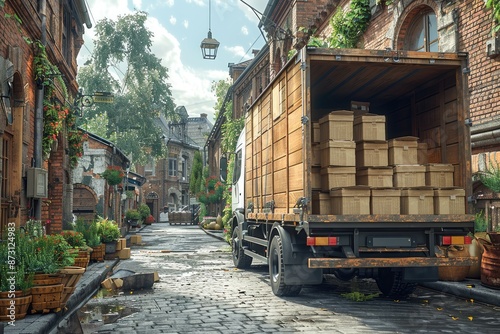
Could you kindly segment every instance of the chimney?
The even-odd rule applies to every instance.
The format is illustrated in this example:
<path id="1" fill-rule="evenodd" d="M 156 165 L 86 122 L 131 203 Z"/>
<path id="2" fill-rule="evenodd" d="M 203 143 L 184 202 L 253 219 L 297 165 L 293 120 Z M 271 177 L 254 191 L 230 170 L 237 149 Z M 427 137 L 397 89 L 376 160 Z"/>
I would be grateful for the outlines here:
<path id="1" fill-rule="evenodd" d="M 200 117 L 206 119 L 207 118 L 207 114 L 206 113 L 202 113 L 201 112 Z"/>
<path id="2" fill-rule="evenodd" d="M 252 52 L 252 53 L 254 57 L 261 51 L 257 49 L 253 49 Z"/>

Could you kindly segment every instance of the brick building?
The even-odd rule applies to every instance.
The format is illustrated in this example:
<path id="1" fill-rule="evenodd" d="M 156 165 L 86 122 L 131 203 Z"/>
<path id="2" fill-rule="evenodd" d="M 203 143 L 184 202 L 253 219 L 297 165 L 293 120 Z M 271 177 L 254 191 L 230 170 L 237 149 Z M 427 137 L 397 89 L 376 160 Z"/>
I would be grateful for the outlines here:
<path id="1" fill-rule="evenodd" d="M 84 144 L 84 154 L 79 160 L 78 166 L 74 169 L 72 177 L 74 182 L 73 205 L 73 213 L 76 217 L 91 221 L 98 215 L 104 217 L 117 221 L 121 227 L 123 224 L 122 216 L 129 208 L 137 208 L 138 203 L 142 200 L 142 186 L 145 182 L 145 178 L 139 174 L 130 172 L 130 161 L 124 153 L 110 141 L 89 132 L 88 139 Z M 119 168 L 123 171 L 123 182 L 117 185 L 110 185 L 101 175 L 110 165 Z"/>
<path id="2" fill-rule="evenodd" d="M 67 134 L 63 129 L 56 138 L 57 145 L 53 145 L 50 155 L 42 156 L 42 143 L 44 94 L 45 80 L 35 81 L 35 56 L 41 54 L 39 45 L 45 46 L 48 61 L 57 67 L 61 74 L 45 75 L 45 79 L 60 82 L 56 86 L 55 93 L 50 102 L 72 112 L 72 101 L 78 90 L 76 79 L 77 69 L 76 58 L 83 43 L 84 27 L 92 27 L 84 0 L 67 1 L 47 0 L 7 0 L 1 2 L 0 9 L 0 109 L 0 135 L 2 142 L 0 149 L 0 168 L 1 176 L 0 199 L 0 233 L 4 230 L 7 223 L 11 222 L 18 226 L 23 225 L 29 217 L 51 221 L 48 232 L 61 230 L 64 220 L 72 219 L 72 200 L 73 185 L 69 158 Z M 27 186 L 33 186 L 35 180 L 36 192 L 27 197 Z M 27 173 L 33 167 L 37 168 L 36 173 Z M 47 179 L 43 170 L 49 171 Z M 66 86 L 66 93 L 62 86 Z"/>
<path id="3" fill-rule="evenodd" d="M 468 91 L 470 116 L 466 121 L 470 126 L 472 154 L 472 174 L 488 167 L 491 161 L 500 161 L 500 123 L 498 119 L 500 99 L 500 92 L 497 85 L 500 71 L 500 38 L 492 35 L 493 22 L 491 10 L 486 8 L 483 1 L 464 1 L 408 0 L 382 1 L 369 0 L 369 7 L 371 17 L 367 28 L 361 36 L 356 47 L 366 49 L 390 50 L 391 54 L 404 59 L 404 50 L 467 53 L 469 58 Z M 289 59 L 289 51 L 294 49 L 299 50 L 307 44 L 309 37 L 313 36 L 323 38 L 330 37 L 332 30 L 330 20 L 341 7 L 345 12 L 350 9 L 351 1 L 343 0 L 315 0 L 301 1 L 269 0 L 259 26 L 267 32 L 267 42 L 268 75 L 271 80 Z M 234 78 L 234 117 L 240 115 L 241 105 L 256 98 L 258 94 L 255 85 L 244 84 L 237 90 L 235 86 L 244 82 L 255 84 L 251 76 L 256 74 L 250 69 L 262 67 L 262 62 L 254 61 L 249 64 L 239 79 Z M 453 141 L 453 130 L 446 127 L 447 119 L 442 119 L 443 129 L 433 135 L 435 143 L 428 143 L 431 150 L 435 144 L 444 141 Z M 222 120 L 216 120 L 216 124 L 206 145 L 216 151 Z M 452 152 L 433 152 L 439 155 L 439 160 L 443 162 L 453 159 Z M 213 162 L 214 170 L 217 170 L 217 162 Z M 476 191 L 485 191 L 479 187 Z"/>
<path id="4" fill-rule="evenodd" d="M 138 165 L 136 167 L 137 172 L 143 175 L 147 180 L 143 187 L 145 202 L 150 208 L 152 214 L 158 222 L 159 216 L 164 207 L 168 207 L 169 211 L 175 211 L 191 204 L 190 200 L 192 196 L 189 189 L 189 185 L 191 170 L 195 152 L 201 149 L 198 143 L 193 140 L 189 135 L 189 131 L 198 134 L 201 132 L 210 131 L 208 120 L 203 116 L 190 123 L 186 108 L 183 106 L 178 106 L 175 111 L 180 117 L 179 121 L 175 122 L 168 121 L 165 117 L 161 116 L 158 120 L 157 124 L 162 130 L 164 140 L 168 154 L 167 158 L 163 159 L 152 160 L 144 166 Z"/>

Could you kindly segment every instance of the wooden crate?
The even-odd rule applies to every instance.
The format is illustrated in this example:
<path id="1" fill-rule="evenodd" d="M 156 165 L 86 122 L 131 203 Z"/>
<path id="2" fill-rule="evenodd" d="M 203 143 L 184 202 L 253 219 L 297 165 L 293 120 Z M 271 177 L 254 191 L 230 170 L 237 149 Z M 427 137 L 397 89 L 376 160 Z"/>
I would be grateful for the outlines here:
<path id="1" fill-rule="evenodd" d="M 312 196 L 312 214 L 330 214 L 331 212 L 331 203 L 330 194 L 328 193 L 324 193 L 317 191 L 313 191 Z"/>

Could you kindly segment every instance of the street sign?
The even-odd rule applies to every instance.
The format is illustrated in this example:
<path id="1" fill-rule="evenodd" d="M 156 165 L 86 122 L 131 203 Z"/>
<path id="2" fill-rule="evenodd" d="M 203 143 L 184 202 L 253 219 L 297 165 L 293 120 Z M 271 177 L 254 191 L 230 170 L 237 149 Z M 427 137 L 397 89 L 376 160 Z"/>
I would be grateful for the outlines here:
<path id="1" fill-rule="evenodd" d="M 114 95 L 113 95 L 109 92 L 95 92 L 93 96 L 94 103 L 113 103 L 114 101 Z"/>

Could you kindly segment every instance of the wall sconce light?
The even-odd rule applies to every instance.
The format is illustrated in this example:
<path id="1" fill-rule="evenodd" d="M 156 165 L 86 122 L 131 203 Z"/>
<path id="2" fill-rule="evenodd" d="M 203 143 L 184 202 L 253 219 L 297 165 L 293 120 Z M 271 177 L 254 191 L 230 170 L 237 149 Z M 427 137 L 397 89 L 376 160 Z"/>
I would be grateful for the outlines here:
<path id="1" fill-rule="evenodd" d="M 202 51 L 203 58 L 206 59 L 211 59 L 211 60 L 215 59 L 217 55 L 217 51 L 220 44 L 217 40 L 212 37 L 211 26 L 211 1 L 209 0 L 209 30 L 207 36 L 207 38 L 203 39 L 200 46 Z"/>

